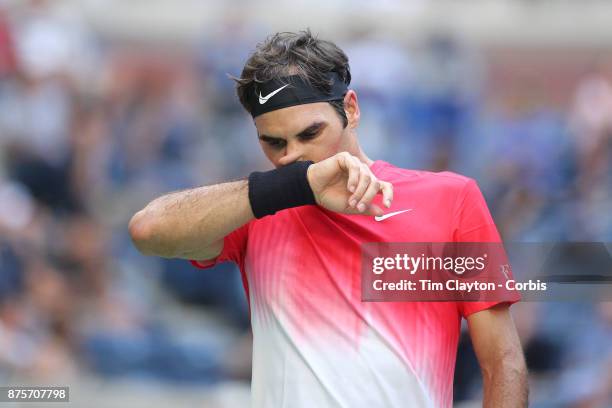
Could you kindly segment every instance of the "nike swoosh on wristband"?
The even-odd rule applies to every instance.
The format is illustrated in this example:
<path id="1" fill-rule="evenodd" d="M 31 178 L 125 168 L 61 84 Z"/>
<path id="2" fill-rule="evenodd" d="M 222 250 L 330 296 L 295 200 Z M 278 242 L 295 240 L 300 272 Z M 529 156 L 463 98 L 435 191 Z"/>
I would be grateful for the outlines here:
<path id="1" fill-rule="evenodd" d="M 381 216 L 375 216 L 374 219 L 379 222 L 394 216 L 407 212 L 413 210 L 411 209 L 405 209 L 407 210 L 402 210 L 386 214 L 385 214 Z"/>
<path id="2" fill-rule="evenodd" d="M 263 105 L 264 104 L 273 96 L 289 85 L 290 84 L 287 84 L 270 93 L 264 97 L 261 96 L 261 92 L 259 92 L 259 103 Z"/>

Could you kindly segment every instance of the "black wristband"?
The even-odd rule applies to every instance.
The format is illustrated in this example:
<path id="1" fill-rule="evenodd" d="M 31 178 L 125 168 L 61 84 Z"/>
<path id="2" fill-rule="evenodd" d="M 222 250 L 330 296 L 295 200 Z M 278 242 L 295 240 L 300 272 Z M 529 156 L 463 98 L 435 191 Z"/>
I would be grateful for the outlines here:
<path id="1" fill-rule="evenodd" d="M 268 215 L 272 215 L 281 210 L 299 206 L 316 204 L 315 198 L 307 179 L 307 169 L 314 162 L 310 161 L 300 161 L 282 167 L 277 169 L 265 172 L 254 172 L 249 175 L 248 184 L 248 195 L 253 213 L 258 219 Z"/>

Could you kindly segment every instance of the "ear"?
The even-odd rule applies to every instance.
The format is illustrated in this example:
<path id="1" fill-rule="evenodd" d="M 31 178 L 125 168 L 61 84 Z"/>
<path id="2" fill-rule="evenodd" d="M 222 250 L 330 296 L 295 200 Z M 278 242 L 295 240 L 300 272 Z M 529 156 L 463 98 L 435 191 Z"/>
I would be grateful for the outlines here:
<path id="1" fill-rule="evenodd" d="M 360 116 L 360 111 L 357 98 L 357 93 L 353 90 L 348 90 L 344 98 L 344 108 L 347 116 L 348 122 L 348 128 L 354 129 L 358 127 Z"/>

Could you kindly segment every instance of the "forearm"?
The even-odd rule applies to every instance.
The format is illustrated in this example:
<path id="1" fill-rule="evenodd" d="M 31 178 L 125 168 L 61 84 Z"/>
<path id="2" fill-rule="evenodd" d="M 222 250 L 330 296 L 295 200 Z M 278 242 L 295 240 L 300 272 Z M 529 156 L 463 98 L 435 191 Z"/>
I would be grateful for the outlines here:
<path id="1" fill-rule="evenodd" d="M 248 197 L 248 181 L 242 180 L 171 193 L 155 199 L 142 210 L 135 214 L 129 225 L 130 233 L 137 248 L 144 254 L 166 257 L 191 258 L 205 259 L 216 256 L 222 247 L 222 239 L 229 233 L 250 221 L 253 217 Z"/>
<path id="2" fill-rule="evenodd" d="M 512 408 L 527 407 L 528 403 L 528 393 L 527 370 L 522 355 L 509 357 L 500 361 L 494 366 L 489 369 L 483 369 L 484 394 L 483 403 L 483 408 Z"/>
<path id="3" fill-rule="evenodd" d="M 279 210 L 318 203 L 329 210 L 341 212 L 381 215 L 383 210 L 371 203 L 375 195 L 382 192 L 386 207 L 390 206 L 392 198 L 392 184 L 377 179 L 365 164 L 348 165 L 346 161 L 358 161 L 347 153 L 340 153 L 311 166 L 319 170 L 309 173 L 311 162 L 295 162 L 267 172 L 253 172 L 247 180 L 215 185 L 172 193 L 154 200 L 132 218 L 129 227 L 131 236 L 137 248 L 145 254 L 171 258 L 208 259 L 216 257 L 223 248 L 223 237 L 253 219 L 273 215 Z M 348 207 L 350 197 L 364 205 L 361 209 Z M 352 181 L 354 190 L 352 194 L 347 190 L 347 181 Z M 312 189 L 312 180 L 316 180 L 317 192 Z M 344 164 L 338 165 L 340 158 Z M 316 200 L 317 194 L 321 200 Z"/>
<path id="4" fill-rule="evenodd" d="M 510 408 L 526 407 L 528 398 L 527 370 L 520 340 L 507 304 L 502 303 L 490 308 L 469 315 L 467 319 L 472 343 L 480 365 L 483 377 L 484 388 L 483 407 L 488 408 Z"/>

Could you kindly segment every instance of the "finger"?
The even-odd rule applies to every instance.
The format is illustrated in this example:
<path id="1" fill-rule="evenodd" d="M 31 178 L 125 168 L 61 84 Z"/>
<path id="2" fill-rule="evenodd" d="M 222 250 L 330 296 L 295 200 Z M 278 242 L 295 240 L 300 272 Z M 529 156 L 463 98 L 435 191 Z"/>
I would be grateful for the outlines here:
<path id="1" fill-rule="evenodd" d="M 342 170 L 347 171 L 349 170 L 349 161 L 351 157 L 351 155 L 346 152 L 342 152 L 337 155 L 337 161 L 339 166 Z"/>
<path id="2" fill-rule="evenodd" d="M 349 199 L 349 205 L 352 207 L 356 207 L 358 202 L 362 199 L 363 195 L 367 189 L 369 185 L 372 178 L 368 168 L 365 166 L 360 166 L 360 170 L 359 179 L 357 186 L 353 195 Z"/>
<path id="3" fill-rule="evenodd" d="M 383 204 L 388 208 L 390 208 L 393 200 L 393 186 L 392 184 L 388 182 L 380 181 L 381 185 L 381 189 L 383 196 Z"/>
<path id="4" fill-rule="evenodd" d="M 347 160 L 348 173 L 347 188 L 349 192 L 354 193 L 358 184 L 359 180 L 361 166 L 357 158 L 353 157 Z"/>
<path id="5" fill-rule="evenodd" d="M 359 202 L 357 206 L 358 210 L 362 212 L 370 205 L 373 198 L 381 191 L 381 186 L 380 182 L 376 179 L 372 179 L 366 191 Z"/>
<path id="6" fill-rule="evenodd" d="M 364 214 L 370 215 L 373 216 L 381 216 L 385 213 L 384 212 L 379 206 L 375 204 L 372 204 L 368 206 Z"/>

